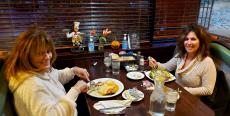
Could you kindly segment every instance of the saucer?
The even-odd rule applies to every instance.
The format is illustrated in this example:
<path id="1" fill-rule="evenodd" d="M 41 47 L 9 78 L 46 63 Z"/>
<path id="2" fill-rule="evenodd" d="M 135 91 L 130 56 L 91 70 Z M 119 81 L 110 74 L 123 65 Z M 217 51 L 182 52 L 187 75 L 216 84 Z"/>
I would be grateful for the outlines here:
<path id="1" fill-rule="evenodd" d="M 139 80 L 144 78 L 144 74 L 140 72 L 135 72 L 137 71 L 133 72 L 130 72 L 126 74 L 127 78 L 134 80 Z"/>
<path id="2" fill-rule="evenodd" d="M 133 89 L 135 88 L 131 89 L 128 89 L 123 92 L 122 95 L 123 98 L 128 100 L 128 99 L 133 101 L 134 102 L 141 101 L 144 97 L 144 93 L 137 89 Z"/>

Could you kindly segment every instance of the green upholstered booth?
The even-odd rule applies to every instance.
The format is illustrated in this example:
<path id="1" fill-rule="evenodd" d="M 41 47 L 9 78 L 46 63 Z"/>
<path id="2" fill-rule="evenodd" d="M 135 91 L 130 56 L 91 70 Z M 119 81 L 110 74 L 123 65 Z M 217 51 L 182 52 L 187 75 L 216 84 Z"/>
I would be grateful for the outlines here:
<path id="1" fill-rule="evenodd" d="M 215 63 L 217 70 L 217 76 L 215 88 L 213 93 L 211 96 L 207 96 L 201 97 L 201 100 L 211 107 L 215 112 L 216 114 L 216 116 L 223 116 L 227 114 L 230 114 L 230 48 L 225 46 L 228 44 L 223 45 L 217 41 L 215 42 L 210 43 L 210 50 L 211 56 L 213 59 Z"/>
<path id="2" fill-rule="evenodd" d="M 230 52 L 229 48 L 226 47 L 219 43 L 213 42 L 214 43 L 210 43 L 210 49 L 211 55 L 215 58 L 217 58 L 227 65 L 230 66 Z"/>
<path id="3" fill-rule="evenodd" d="M 16 116 L 15 107 L 14 109 L 13 100 L 13 96 L 10 92 L 8 88 L 7 84 L 4 78 L 3 71 L 3 64 L 4 64 L 2 59 L 0 59 L 0 116 Z"/>
<path id="4" fill-rule="evenodd" d="M 0 64 L 0 114 L 2 114 L 6 99 L 7 95 L 8 87 L 7 89 L 7 84 L 5 82 L 3 75 L 3 62 L 1 59 Z"/>

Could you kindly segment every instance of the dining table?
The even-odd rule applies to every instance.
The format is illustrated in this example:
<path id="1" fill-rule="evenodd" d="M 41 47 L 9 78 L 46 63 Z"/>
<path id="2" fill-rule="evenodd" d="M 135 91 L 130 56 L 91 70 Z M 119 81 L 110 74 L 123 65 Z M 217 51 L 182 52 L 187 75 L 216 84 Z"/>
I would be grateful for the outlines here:
<path id="1" fill-rule="evenodd" d="M 141 85 L 143 85 L 143 81 L 147 80 L 153 83 L 154 82 L 145 76 L 143 79 L 138 80 L 134 80 L 127 78 L 126 74 L 128 73 L 125 69 L 124 67 L 125 63 L 121 63 L 119 75 L 113 75 L 112 72 L 106 72 L 105 70 L 106 68 L 103 62 L 103 58 L 100 59 L 87 61 L 84 66 L 88 71 L 90 75 L 90 80 L 93 80 L 103 78 L 112 78 L 118 80 L 124 85 L 124 89 L 123 91 L 132 88 L 136 88 L 142 92 L 144 93 L 144 98 L 140 101 L 136 102 L 132 102 L 130 107 L 126 108 L 125 112 L 124 114 L 120 114 L 118 115 L 125 116 L 151 116 L 149 112 L 150 96 L 153 90 L 148 90 Z M 174 81 L 166 82 L 165 85 L 166 86 L 175 90 L 178 90 L 178 87 L 181 91 L 180 93 L 180 97 L 178 100 L 176 104 L 176 108 L 174 112 L 165 111 L 165 116 L 202 116 L 206 115 L 209 116 L 213 116 L 215 115 L 214 111 L 201 101 L 199 97 L 193 95 L 187 91 L 173 80 Z M 94 108 L 94 104 L 100 101 L 109 100 L 125 100 L 122 96 L 122 92 L 121 93 L 115 96 L 107 98 L 100 98 L 85 94 L 86 103 L 89 111 L 90 116 L 106 116 L 107 114 L 102 113 Z M 149 69 L 147 64 L 145 64 L 145 70 Z"/>

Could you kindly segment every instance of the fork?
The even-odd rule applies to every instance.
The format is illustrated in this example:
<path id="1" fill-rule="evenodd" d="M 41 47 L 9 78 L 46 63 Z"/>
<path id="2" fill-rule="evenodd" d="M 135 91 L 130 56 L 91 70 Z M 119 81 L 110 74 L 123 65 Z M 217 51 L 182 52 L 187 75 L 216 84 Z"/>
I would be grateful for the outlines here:
<path id="1" fill-rule="evenodd" d="M 89 87 L 90 90 L 94 88 L 96 85 L 96 83 L 94 81 L 90 81 L 89 84 L 90 84 Z"/>
<path id="2" fill-rule="evenodd" d="M 152 70 L 156 71 L 158 68 L 154 66 L 153 65 Z M 149 61 L 152 60 L 154 59 L 150 56 L 148 56 L 148 59 Z"/>
<path id="3" fill-rule="evenodd" d="M 113 111 L 102 110 L 98 110 L 102 113 L 107 114 L 125 114 L 126 110 L 126 108 L 122 110 L 117 112 Z M 122 107 L 121 106 L 121 108 L 122 108 Z"/>
<path id="4" fill-rule="evenodd" d="M 137 92 L 137 88 L 135 87 L 131 89 L 129 89 L 129 94 L 130 92 L 131 96 L 133 96 L 135 99 L 132 100 L 135 101 L 141 98 L 141 97 Z"/>

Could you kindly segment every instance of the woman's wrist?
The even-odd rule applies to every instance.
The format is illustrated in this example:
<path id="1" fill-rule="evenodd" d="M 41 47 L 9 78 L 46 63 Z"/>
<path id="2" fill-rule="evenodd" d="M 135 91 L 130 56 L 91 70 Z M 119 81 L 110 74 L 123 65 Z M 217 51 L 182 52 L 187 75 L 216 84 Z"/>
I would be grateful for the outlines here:
<path id="1" fill-rule="evenodd" d="M 78 76 L 78 68 L 80 68 L 76 66 L 72 68 L 72 72 L 73 70 L 74 75 Z"/>
<path id="2" fill-rule="evenodd" d="M 78 93 L 81 93 L 81 91 L 79 87 L 75 86 L 71 87 Z"/>

